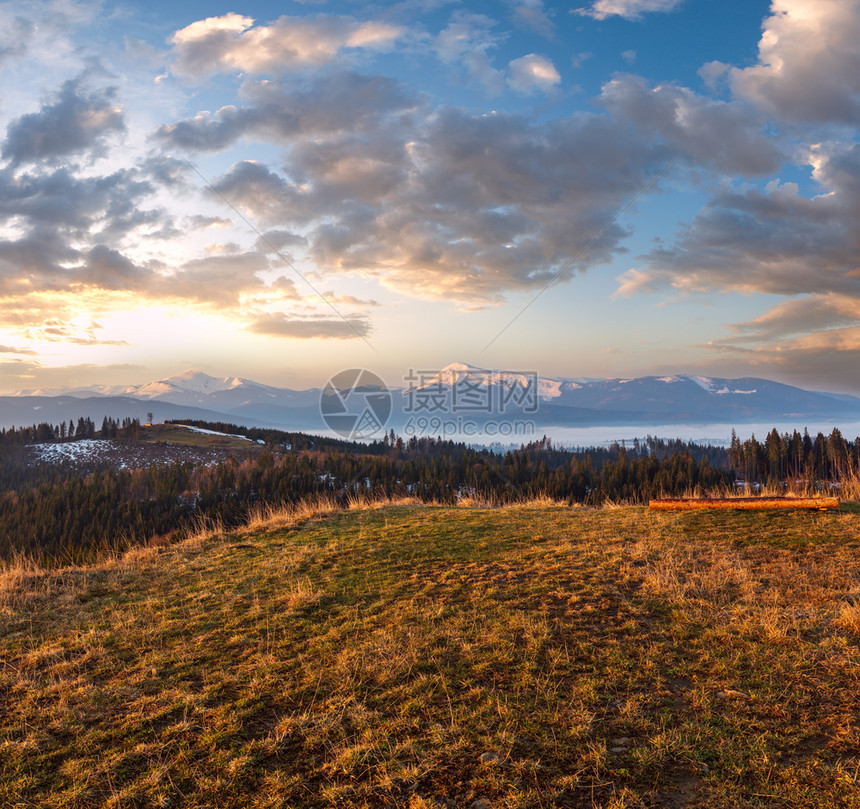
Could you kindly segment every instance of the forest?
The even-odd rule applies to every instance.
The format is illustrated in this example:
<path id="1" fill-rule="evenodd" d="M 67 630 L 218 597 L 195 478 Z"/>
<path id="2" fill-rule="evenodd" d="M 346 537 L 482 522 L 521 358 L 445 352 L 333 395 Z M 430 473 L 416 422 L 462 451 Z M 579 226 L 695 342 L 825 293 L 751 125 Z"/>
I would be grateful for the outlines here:
<path id="1" fill-rule="evenodd" d="M 97 437 L 129 442 L 137 440 L 142 428 L 137 421 L 105 419 L 99 432 L 87 419 L 65 425 L 41 425 L 0 432 L 0 560 L 29 557 L 46 566 L 87 562 L 155 537 L 168 541 L 208 519 L 232 528 L 245 522 L 251 510 L 265 504 L 294 503 L 316 494 L 342 499 L 412 496 L 426 502 L 454 503 L 464 498 L 511 502 L 544 496 L 572 504 L 599 505 L 609 502 L 646 503 L 650 497 L 678 496 L 695 491 L 724 491 L 742 484 L 833 486 L 860 470 L 860 438 L 849 442 L 835 428 L 829 436 L 771 431 L 763 441 L 733 437 L 728 448 L 648 437 L 605 447 L 560 448 L 545 438 L 502 453 L 437 438 L 402 438 L 392 432 L 369 444 L 222 423 L 180 422 L 185 424 L 265 442 L 267 449 L 255 458 L 229 458 L 217 464 L 164 463 L 133 470 L 118 470 L 98 464 L 24 463 L 21 446 L 42 441 L 71 441 Z"/>

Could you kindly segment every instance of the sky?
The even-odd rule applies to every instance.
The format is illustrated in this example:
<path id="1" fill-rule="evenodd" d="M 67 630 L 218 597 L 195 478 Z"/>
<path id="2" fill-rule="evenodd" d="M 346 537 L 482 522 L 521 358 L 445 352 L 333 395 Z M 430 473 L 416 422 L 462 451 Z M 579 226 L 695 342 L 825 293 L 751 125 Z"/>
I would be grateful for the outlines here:
<path id="1" fill-rule="evenodd" d="M 315 387 L 343 368 L 368 368 L 395 386 L 413 369 L 434 370 L 455 361 L 557 377 L 620 377 L 675 374 L 769 378 L 809 388 L 860 394 L 860 0 L 578 0 L 585 5 L 525 0 L 474 3 L 422 0 L 395 2 L 93 2 L 4 0 L 0 16 L 0 392 L 143 382 L 191 369 L 294 388 Z"/>

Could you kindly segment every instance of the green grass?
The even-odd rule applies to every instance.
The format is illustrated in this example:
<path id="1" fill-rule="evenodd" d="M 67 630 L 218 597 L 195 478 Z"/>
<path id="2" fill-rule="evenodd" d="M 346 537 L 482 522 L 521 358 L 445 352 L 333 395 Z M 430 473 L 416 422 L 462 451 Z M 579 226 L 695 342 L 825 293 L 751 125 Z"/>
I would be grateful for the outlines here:
<path id="1" fill-rule="evenodd" d="M 213 435 L 194 431 L 180 425 L 162 424 L 158 424 L 150 426 L 141 427 L 140 440 L 144 442 L 176 444 L 182 446 L 225 449 L 246 452 L 250 450 L 259 452 L 260 446 L 255 442 L 239 437 L 228 435 Z"/>
<path id="2" fill-rule="evenodd" d="M 498 807 L 839 807 L 860 805 L 860 526 L 854 512 L 730 512 L 654 513 L 638 508 L 595 510 L 547 507 L 494 509 L 391 506 L 314 515 L 280 528 L 263 528 L 138 551 L 97 567 L 53 572 L 7 571 L 0 592 L 0 806 L 55 807 L 469 807 L 478 800 Z"/>

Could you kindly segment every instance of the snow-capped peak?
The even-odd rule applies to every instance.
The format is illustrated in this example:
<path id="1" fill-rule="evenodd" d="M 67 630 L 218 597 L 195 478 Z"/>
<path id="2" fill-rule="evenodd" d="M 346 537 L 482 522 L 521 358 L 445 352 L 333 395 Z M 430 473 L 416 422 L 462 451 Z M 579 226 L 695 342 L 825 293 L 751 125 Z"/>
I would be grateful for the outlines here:
<path id="1" fill-rule="evenodd" d="M 715 379 L 703 376 L 690 376 L 689 379 L 707 392 L 712 393 L 719 389 L 720 386 Z"/>
<path id="2" fill-rule="evenodd" d="M 184 372 L 139 386 L 129 388 L 127 392 L 137 396 L 152 398 L 174 393 L 184 393 L 202 395 L 207 395 L 233 389 L 245 385 L 244 381 L 236 377 L 229 377 L 217 378 L 195 369 L 189 369 Z"/>
<path id="3" fill-rule="evenodd" d="M 493 373 L 486 369 L 460 362 L 453 362 L 433 374 L 425 376 L 419 371 L 416 376 L 416 387 L 429 387 L 441 385 L 455 385 L 464 380 L 477 381 L 491 385 Z"/>

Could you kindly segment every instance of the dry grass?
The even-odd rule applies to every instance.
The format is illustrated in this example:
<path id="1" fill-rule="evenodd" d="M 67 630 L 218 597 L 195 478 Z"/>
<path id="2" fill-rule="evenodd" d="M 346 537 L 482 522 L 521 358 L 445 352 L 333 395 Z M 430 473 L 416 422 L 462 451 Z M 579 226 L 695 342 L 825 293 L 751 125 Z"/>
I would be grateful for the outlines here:
<path id="1" fill-rule="evenodd" d="M 481 799 L 494 809 L 521 807 L 860 807 L 860 526 L 854 513 L 749 512 L 654 513 L 642 508 L 562 509 L 551 503 L 525 508 L 450 508 L 384 504 L 341 510 L 322 500 L 303 509 L 261 513 L 244 531 L 227 535 L 210 525 L 181 544 L 135 550 L 91 568 L 44 571 L 25 563 L 4 572 L 0 589 L 0 806 L 81 807 L 469 807 Z"/>
<path id="2" fill-rule="evenodd" d="M 304 521 L 315 519 L 329 515 L 343 508 L 331 497 L 310 498 L 297 504 L 281 505 L 264 504 L 252 510 L 248 520 L 242 531 L 247 532 L 253 532 L 263 530 L 275 530 L 294 526 Z"/>
<path id="3" fill-rule="evenodd" d="M 778 497 L 768 496 L 747 497 L 743 496 L 723 497 L 651 499 L 648 507 L 654 510 L 683 511 L 709 509 L 725 509 L 758 510 L 781 509 L 834 509 L 839 507 L 838 498 L 821 496 L 809 497 L 791 495 Z"/>

